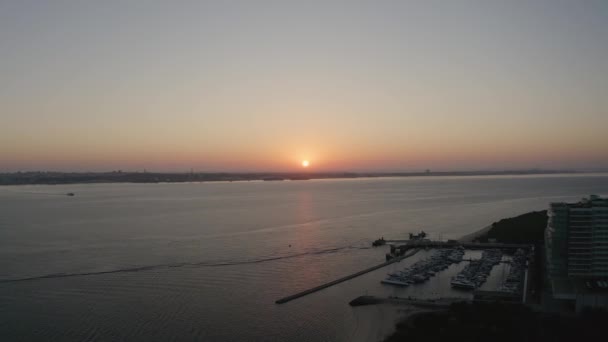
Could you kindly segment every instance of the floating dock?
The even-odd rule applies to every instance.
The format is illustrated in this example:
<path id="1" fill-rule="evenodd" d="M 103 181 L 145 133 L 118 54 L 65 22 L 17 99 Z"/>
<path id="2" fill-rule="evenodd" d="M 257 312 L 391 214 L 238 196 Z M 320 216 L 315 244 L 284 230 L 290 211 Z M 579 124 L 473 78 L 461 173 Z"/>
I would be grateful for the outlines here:
<path id="1" fill-rule="evenodd" d="M 359 276 L 370 272 L 388 265 L 400 261 L 417 253 L 419 249 L 413 249 L 404 255 L 390 260 L 383 263 L 349 275 L 310 289 L 297 293 L 293 295 L 282 298 L 275 301 L 276 304 L 283 304 L 293 300 L 324 289 L 345 281 L 352 279 Z"/>

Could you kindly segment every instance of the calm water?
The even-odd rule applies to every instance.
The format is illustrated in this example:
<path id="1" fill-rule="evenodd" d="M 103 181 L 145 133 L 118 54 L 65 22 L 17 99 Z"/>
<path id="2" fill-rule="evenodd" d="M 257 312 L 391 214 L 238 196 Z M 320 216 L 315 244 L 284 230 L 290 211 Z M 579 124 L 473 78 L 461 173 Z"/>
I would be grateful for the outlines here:
<path id="1" fill-rule="evenodd" d="M 398 289 L 378 283 L 388 273 L 426 256 L 424 251 L 410 259 L 283 305 L 274 305 L 276 299 L 384 261 L 385 248 L 369 249 L 370 242 L 377 237 L 402 238 L 423 228 L 433 237 L 456 238 L 481 228 L 501 218 L 546 208 L 550 201 L 574 200 L 591 193 L 608 194 L 608 175 L 575 176 L 464 177 L 426 177 L 418 178 L 176 184 L 121 184 L 0 187 L 0 340 L 47 341 L 192 341 L 197 340 L 260 341 L 349 341 L 356 337 L 381 338 L 382 331 L 369 335 L 371 322 L 393 325 L 390 317 L 378 307 L 352 308 L 346 304 L 361 293 L 425 297 L 456 295 L 446 280 L 465 264 L 453 266 L 424 285 Z M 60 195 L 67 192 L 76 192 L 75 198 Z"/>

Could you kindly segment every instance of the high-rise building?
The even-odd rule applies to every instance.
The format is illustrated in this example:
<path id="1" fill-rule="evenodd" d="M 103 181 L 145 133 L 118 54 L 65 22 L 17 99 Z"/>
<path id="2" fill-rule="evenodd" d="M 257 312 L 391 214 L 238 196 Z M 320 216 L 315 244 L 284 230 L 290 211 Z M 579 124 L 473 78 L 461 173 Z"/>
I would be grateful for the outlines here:
<path id="1" fill-rule="evenodd" d="M 593 195 L 588 198 L 584 198 L 578 203 L 550 203 L 548 226 L 545 233 L 545 242 L 547 262 L 547 274 L 552 286 L 554 297 L 564 299 L 577 299 L 577 307 L 579 295 L 597 287 L 601 289 L 605 279 L 608 279 L 608 199 Z"/>

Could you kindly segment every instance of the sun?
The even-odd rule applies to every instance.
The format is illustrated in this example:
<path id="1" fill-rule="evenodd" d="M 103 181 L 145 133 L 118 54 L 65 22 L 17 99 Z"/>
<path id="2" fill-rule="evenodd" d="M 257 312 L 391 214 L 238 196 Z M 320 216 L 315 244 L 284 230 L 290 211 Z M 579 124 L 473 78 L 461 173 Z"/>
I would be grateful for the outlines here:
<path id="1" fill-rule="evenodd" d="M 302 167 L 307 168 L 310 164 L 308 160 L 303 160 L 301 164 L 302 164 Z"/>

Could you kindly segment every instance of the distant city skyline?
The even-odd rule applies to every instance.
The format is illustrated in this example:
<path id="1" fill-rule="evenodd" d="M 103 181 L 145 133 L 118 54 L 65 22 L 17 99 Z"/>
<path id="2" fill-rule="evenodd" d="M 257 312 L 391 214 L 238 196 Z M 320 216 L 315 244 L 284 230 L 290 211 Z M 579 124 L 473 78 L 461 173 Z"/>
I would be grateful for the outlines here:
<path id="1" fill-rule="evenodd" d="M 193 1 L 73 2 L 4 1 L 0 3 L 0 128 L 0 172 L 39 170 L 66 171 L 95 171 L 128 170 L 226 172 L 423 171 L 546 169 L 608 169 L 608 1 L 550 1 L 516 2 L 464 1 L 259 1 L 211 2 Z"/>

